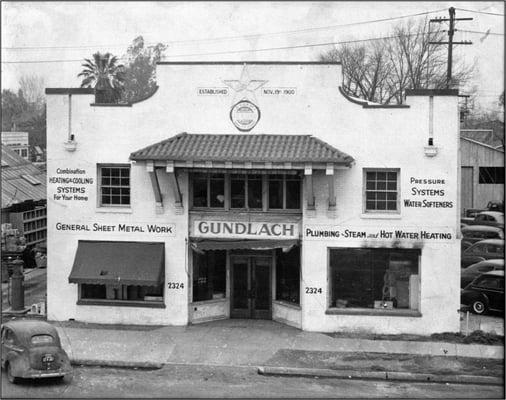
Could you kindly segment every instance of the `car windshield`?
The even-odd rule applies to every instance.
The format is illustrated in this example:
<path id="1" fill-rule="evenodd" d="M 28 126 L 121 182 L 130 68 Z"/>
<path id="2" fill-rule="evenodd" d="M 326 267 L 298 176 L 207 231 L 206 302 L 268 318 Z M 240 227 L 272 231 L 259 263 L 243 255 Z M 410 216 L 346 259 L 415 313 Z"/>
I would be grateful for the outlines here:
<path id="1" fill-rule="evenodd" d="M 31 343 L 35 345 L 38 344 L 44 344 L 53 343 L 54 340 L 52 336 L 47 334 L 41 334 L 39 335 L 35 335 L 31 337 Z"/>

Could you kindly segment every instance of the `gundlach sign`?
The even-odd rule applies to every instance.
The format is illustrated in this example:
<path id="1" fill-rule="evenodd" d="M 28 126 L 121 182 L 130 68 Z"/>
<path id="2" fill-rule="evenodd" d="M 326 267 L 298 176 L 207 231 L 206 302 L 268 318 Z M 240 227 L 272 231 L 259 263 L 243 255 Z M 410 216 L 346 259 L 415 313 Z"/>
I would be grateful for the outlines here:
<path id="1" fill-rule="evenodd" d="M 304 236 L 306 239 L 321 240 L 367 240 L 390 241 L 396 240 L 399 241 L 412 241 L 416 242 L 425 241 L 450 241 L 455 239 L 455 234 L 450 228 L 428 228 L 426 229 L 413 227 L 393 228 L 348 227 L 346 226 L 316 226 L 308 225 L 304 227 Z"/>
<path id="2" fill-rule="evenodd" d="M 448 197 L 447 181 L 442 178 L 410 177 L 409 180 L 410 185 L 409 192 L 409 198 L 403 200 L 404 207 L 417 208 L 454 208 L 454 201 L 449 200 Z"/>
<path id="3" fill-rule="evenodd" d="M 228 237 L 253 238 L 257 239 L 260 238 L 278 239 L 297 238 L 299 237 L 299 226 L 295 223 L 279 223 L 257 222 L 217 221 L 202 221 L 198 220 L 194 222 L 194 230 L 193 235 L 197 237 L 207 237 L 224 238 Z"/>
<path id="4" fill-rule="evenodd" d="M 75 233 L 98 232 L 128 234 L 146 234 L 170 236 L 175 236 L 175 224 L 143 223 L 119 223 L 109 224 L 101 222 L 88 222 L 84 223 L 78 222 L 55 222 L 55 230 L 67 233 Z"/>
<path id="5" fill-rule="evenodd" d="M 49 176 L 48 180 L 49 184 L 49 188 L 53 188 L 52 199 L 58 201 L 89 201 L 89 196 L 88 191 L 89 187 L 95 183 L 95 181 L 93 177 L 88 176 L 86 170 L 78 168 L 57 168 L 54 175 Z"/>

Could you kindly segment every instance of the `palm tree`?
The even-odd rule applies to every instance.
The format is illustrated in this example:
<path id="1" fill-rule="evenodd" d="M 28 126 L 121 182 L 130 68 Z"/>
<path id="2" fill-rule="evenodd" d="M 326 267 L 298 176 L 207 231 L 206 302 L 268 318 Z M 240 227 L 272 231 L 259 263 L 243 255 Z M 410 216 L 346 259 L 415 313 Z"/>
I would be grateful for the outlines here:
<path id="1" fill-rule="evenodd" d="M 81 64 L 84 68 L 78 77 L 83 77 L 81 88 L 95 88 L 96 103 L 116 103 L 120 99 L 124 80 L 124 66 L 118 63 L 118 58 L 110 53 L 101 54 L 99 51 L 93 55 L 93 60 L 85 59 L 85 63 Z"/>

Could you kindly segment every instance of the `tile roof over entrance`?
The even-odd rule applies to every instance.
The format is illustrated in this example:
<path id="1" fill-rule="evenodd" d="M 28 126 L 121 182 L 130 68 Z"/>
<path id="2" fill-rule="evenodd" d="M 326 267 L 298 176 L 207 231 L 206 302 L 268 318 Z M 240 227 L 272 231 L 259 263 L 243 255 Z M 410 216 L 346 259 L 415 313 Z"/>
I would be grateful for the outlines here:
<path id="1" fill-rule="evenodd" d="M 322 162 L 348 165 L 352 162 L 353 158 L 323 141 L 310 135 L 280 135 L 258 134 L 194 134 L 182 133 L 175 136 L 132 153 L 129 159 L 138 161 L 149 160 L 198 161 L 259 162 Z"/>

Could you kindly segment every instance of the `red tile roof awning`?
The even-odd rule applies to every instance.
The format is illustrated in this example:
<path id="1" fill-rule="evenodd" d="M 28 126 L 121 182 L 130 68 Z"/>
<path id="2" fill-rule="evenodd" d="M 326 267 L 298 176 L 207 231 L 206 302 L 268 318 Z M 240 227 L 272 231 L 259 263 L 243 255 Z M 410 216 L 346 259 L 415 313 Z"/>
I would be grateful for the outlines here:
<path id="1" fill-rule="evenodd" d="M 352 157 L 317 138 L 309 135 L 280 135 L 258 134 L 194 134 L 182 133 L 175 136 L 132 153 L 129 159 L 137 161 L 162 161 L 205 162 L 209 161 L 230 162 L 320 163 L 331 163 L 349 166 L 353 161 Z"/>
<path id="2" fill-rule="evenodd" d="M 104 284 L 120 284 L 133 285 L 156 286 L 163 283 L 164 259 L 164 244 L 148 242 L 124 242 L 90 241 L 80 240 L 69 279 L 69 283 Z"/>

